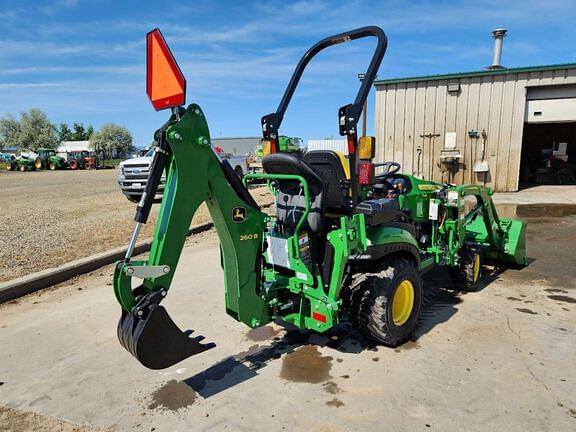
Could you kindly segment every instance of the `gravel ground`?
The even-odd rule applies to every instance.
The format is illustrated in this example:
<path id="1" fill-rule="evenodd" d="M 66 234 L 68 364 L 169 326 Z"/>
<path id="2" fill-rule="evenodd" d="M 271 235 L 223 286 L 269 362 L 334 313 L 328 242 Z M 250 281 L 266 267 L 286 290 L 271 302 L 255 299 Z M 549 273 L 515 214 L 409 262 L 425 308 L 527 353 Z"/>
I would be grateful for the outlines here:
<path id="1" fill-rule="evenodd" d="M 127 244 L 132 230 L 135 205 L 127 200 L 120 191 L 116 182 L 117 170 L 93 171 L 44 171 L 20 173 L 0 171 L 0 186 L 2 205 L 0 232 L 0 282 L 13 279 L 20 276 L 60 265 L 66 262 Z M 151 238 L 159 206 L 155 204 L 148 223 L 143 229 L 139 239 Z M 253 191 L 254 198 L 261 204 L 270 202 L 271 198 L 263 187 Z M 193 224 L 206 222 L 210 219 L 206 208 L 202 206 L 194 217 Z"/>

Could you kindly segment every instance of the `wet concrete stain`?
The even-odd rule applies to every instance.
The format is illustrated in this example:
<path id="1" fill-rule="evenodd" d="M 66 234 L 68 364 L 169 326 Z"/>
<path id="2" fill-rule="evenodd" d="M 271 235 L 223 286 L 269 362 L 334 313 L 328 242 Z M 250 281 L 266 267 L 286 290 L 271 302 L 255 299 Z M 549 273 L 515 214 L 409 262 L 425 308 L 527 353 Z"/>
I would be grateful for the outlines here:
<path id="1" fill-rule="evenodd" d="M 340 400 L 336 398 L 334 398 L 330 401 L 326 402 L 326 405 L 332 407 L 338 408 L 343 406 L 346 404 Z"/>
<path id="2" fill-rule="evenodd" d="M 191 405 L 195 402 L 197 396 L 195 391 L 184 382 L 180 382 L 175 380 L 171 380 L 151 394 L 152 400 L 148 406 L 149 409 L 162 409 L 172 411 L 177 411 L 180 409 L 185 408 Z"/>
<path id="3" fill-rule="evenodd" d="M 506 297 L 506 299 L 514 301 L 523 301 L 519 298 L 510 296 L 511 297 Z"/>
<path id="4" fill-rule="evenodd" d="M 323 388 L 327 393 L 334 394 L 342 393 L 343 392 L 336 382 L 332 381 L 327 381 L 323 386 Z"/>
<path id="5" fill-rule="evenodd" d="M 372 361 L 377 362 L 379 361 L 379 357 L 376 357 L 372 358 Z"/>
<path id="6" fill-rule="evenodd" d="M 394 349 L 394 351 L 398 353 L 399 352 L 406 351 L 414 349 L 419 349 L 421 348 L 420 344 L 416 341 L 409 341 L 399 346 Z"/>
<path id="7" fill-rule="evenodd" d="M 326 381 L 331 378 L 330 372 L 332 364 L 332 357 L 328 356 L 323 356 L 319 351 L 317 346 L 306 345 L 285 356 L 283 360 L 280 374 L 280 378 L 291 382 L 320 383 Z"/>
<path id="8" fill-rule="evenodd" d="M 533 219 L 552 218 L 561 218 L 576 215 L 576 204 L 525 204 L 521 205 L 511 204 L 499 204 L 496 205 L 499 217 L 535 218 Z"/>
<path id="9" fill-rule="evenodd" d="M 533 311 L 529 309 L 523 308 L 516 308 L 516 310 L 523 313 L 535 315 L 539 313 Z"/>
<path id="10" fill-rule="evenodd" d="M 254 328 L 247 332 L 246 336 L 249 340 L 257 342 L 267 341 L 272 339 L 277 336 L 281 329 L 276 329 L 270 326 L 262 326 L 264 327 Z"/>
<path id="11" fill-rule="evenodd" d="M 559 301 L 567 303 L 576 303 L 576 298 L 571 297 L 562 295 L 550 295 L 547 297 L 553 300 Z"/>

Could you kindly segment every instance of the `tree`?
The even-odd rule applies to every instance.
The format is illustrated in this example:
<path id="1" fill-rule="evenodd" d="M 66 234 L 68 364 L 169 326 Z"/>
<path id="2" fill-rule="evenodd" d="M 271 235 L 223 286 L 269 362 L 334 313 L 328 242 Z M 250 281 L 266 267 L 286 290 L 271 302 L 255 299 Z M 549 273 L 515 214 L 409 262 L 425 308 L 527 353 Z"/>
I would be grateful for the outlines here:
<path id="1" fill-rule="evenodd" d="M 0 150 L 6 147 L 19 147 L 20 125 L 19 121 L 12 116 L 8 115 L 1 118 L 0 121 Z"/>
<path id="2" fill-rule="evenodd" d="M 76 141 L 81 141 L 85 140 L 85 138 L 86 132 L 83 124 L 74 122 L 73 127 L 73 132 L 71 136 L 71 140 Z"/>
<path id="3" fill-rule="evenodd" d="M 93 134 L 90 139 L 94 150 L 104 152 L 104 159 L 110 159 L 113 153 L 115 152 L 117 156 L 122 156 L 133 148 L 132 141 L 132 137 L 128 129 L 124 127 L 110 123 L 102 125 L 101 129 Z"/>
<path id="4" fill-rule="evenodd" d="M 72 132 L 66 123 L 60 123 L 59 127 L 58 128 L 58 138 L 59 142 L 68 141 L 70 141 L 72 136 Z"/>
<path id="5" fill-rule="evenodd" d="M 84 136 L 84 140 L 90 140 L 91 137 L 94 133 L 94 129 L 92 125 L 89 125 L 86 129 L 85 135 Z"/>
<path id="6" fill-rule="evenodd" d="M 58 144 L 58 139 L 55 126 L 50 122 L 44 112 L 35 108 L 33 108 L 26 112 L 21 112 L 20 127 L 20 132 L 18 135 L 19 147 L 35 151 L 40 147 L 55 149 Z"/>

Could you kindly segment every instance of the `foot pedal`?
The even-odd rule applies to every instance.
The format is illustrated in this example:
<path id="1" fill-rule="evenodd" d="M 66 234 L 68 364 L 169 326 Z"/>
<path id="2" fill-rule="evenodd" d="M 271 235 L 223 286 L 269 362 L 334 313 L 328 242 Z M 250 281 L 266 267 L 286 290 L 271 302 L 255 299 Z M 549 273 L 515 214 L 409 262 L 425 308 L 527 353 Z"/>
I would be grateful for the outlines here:
<path id="1" fill-rule="evenodd" d="M 130 313 L 123 311 L 117 330 L 119 340 L 122 345 L 128 351 L 146 367 L 150 369 L 163 369 L 171 366 L 187 358 L 205 351 L 216 346 L 214 343 L 200 343 L 204 338 L 200 336 L 193 338 L 188 336 L 192 331 L 185 332 L 181 331 L 168 314 L 165 308 L 155 303 L 150 303 L 143 308 L 138 306 Z"/>

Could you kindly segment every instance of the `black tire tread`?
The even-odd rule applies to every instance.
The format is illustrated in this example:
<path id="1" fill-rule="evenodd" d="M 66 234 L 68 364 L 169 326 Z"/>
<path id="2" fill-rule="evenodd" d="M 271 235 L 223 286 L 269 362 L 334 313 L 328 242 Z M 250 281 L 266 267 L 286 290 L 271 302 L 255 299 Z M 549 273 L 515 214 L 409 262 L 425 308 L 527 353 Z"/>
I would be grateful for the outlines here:
<path id="1" fill-rule="evenodd" d="M 467 247 L 462 249 L 459 264 L 453 271 L 452 275 L 454 283 L 457 289 L 461 291 L 472 292 L 477 290 L 479 282 L 482 277 L 482 257 L 479 250 L 475 248 Z M 474 281 L 474 262 L 476 254 L 480 254 L 480 273 L 477 281 Z"/>
<path id="2" fill-rule="evenodd" d="M 407 268 L 416 272 L 418 271 L 415 263 L 405 258 L 396 256 L 387 258 L 383 261 L 380 272 L 361 274 L 354 278 L 352 285 L 352 314 L 356 316 L 356 324 L 367 337 L 388 346 L 395 347 L 405 341 L 417 325 L 418 319 L 411 319 L 410 328 L 401 335 L 394 335 L 391 331 L 391 324 L 388 320 L 387 308 L 390 300 L 387 295 L 391 289 L 391 285 L 396 275 Z M 421 281 L 415 289 L 420 290 L 420 294 L 415 297 L 414 313 L 418 316 L 421 305 Z"/>

